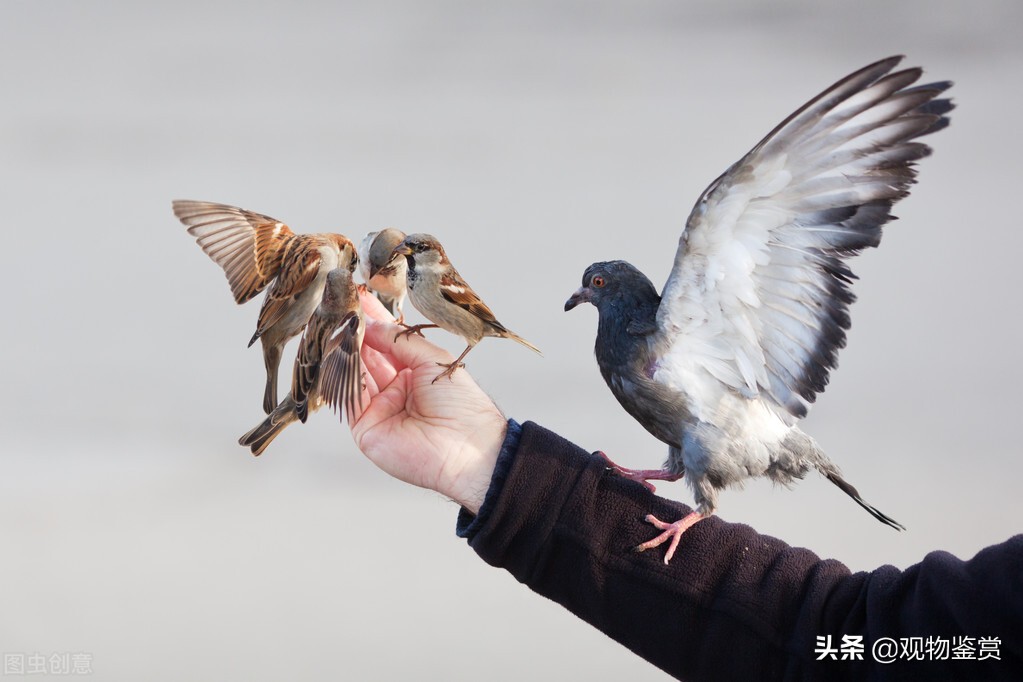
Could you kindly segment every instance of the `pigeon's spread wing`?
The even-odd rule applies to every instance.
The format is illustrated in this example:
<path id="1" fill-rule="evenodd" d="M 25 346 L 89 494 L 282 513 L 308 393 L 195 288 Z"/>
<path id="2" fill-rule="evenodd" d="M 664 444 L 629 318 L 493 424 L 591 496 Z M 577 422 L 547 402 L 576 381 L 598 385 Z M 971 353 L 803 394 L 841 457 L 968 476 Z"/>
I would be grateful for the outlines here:
<path id="1" fill-rule="evenodd" d="M 178 200 L 173 202 L 173 211 L 208 256 L 224 269 L 236 302 L 240 304 L 249 300 L 265 288 L 279 272 L 284 249 L 294 234 L 287 225 L 271 217 L 231 206 L 209 202 Z"/>
<path id="2" fill-rule="evenodd" d="M 901 56 L 875 63 L 839 81 L 789 117 L 705 191 L 689 216 L 657 315 L 660 332 L 669 345 L 669 365 L 689 377 L 712 378 L 748 397 L 763 396 L 777 415 L 790 424 L 802 416 L 826 384 L 850 325 L 848 306 L 855 299 L 848 287 L 854 278 L 844 259 L 878 243 L 894 202 L 906 195 L 915 175 L 914 162 L 930 153 L 930 148 L 914 139 L 947 126 L 951 101 L 936 98 L 952 84 L 945 82 L 911 87 L 921 75 L 919 68 L 892 72 Z"/>
<path id="3" fill-rule="evenodd" d="M 356 401 L 362 406 L 362 370 L 360 354 L 365 328 L 360 309 L 349 314 L 343 321 L 337 333 L 328 344 L 328 352 L 323 362 L 320 374 L 319 394 L 322 400 L 336 411 L 342 407 L 350 422 L 354 419 Z"/>

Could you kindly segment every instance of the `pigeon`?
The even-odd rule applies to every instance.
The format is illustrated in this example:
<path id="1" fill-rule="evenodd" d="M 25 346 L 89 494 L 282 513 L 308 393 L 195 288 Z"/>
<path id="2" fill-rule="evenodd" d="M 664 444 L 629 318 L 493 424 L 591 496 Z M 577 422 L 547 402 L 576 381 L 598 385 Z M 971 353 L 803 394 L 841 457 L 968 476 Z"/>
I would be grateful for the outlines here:
<path id="1" fill-rule="evenodd" d="M 354 244 L 344 235 L 331 233 L 296 234 L 286 224 L 268 216 L 231 206 L 209 202 L 178 200 L 173 202 L 173 211 L 208 256 L 224 269 L 237 304 L 245 303 L 270 285 L 260 311 L 256 330 L 248 344 L 251 348 L 257 339 L 261 341 L 266 372 L 263 408 L 268 415 L 277 406 L 277 379 L 283 348 L 290 339 L 300 334 L 319 303 L 328 273 L 336 267 L 345 267 L 354 272 L 358 259 Z"/>
<path id="2" fill-rule="evenodd" d="M 396 318 L 399 324 L 404 324 L 403 304 L 407 294 L 405 259 L 393 253 L 394 249 L 407 236 L 403 232 L 394 228 L 388 228 L 381 231 L 369 233 L 360 244 L 358 251 L 360 272 L 369 290 L 373 292 L 392 316 Z"/>
<path id="3" fill-rule="evenodd" d="M 679 520 L 667 523 L 649 514 L 645 520 L 663 532 L 634 549 L 641 552 L 671 541 L 663 560 L 669 563 L 685 530 L 716 511 L 718 490 L 760 475 L 788 485 L 814 468 L 881 522 L 897 530 L 905 527 L 866 502 L 811 437 L 797 426 L 826 384 L 846 341 L 854 275 L 845 261 L 865 248 L 877 246 L 894 202 L 906 196 L 915 178 L 915 162 L 931 153 L 918 138 L 948 126 L 952 102 L 940 96 L 952 82 L 915 85 L 923 72 L 918 68 L 895 70 L 902 56 L 876 62 L 840 80 L 791 115 L 705 189 L 686 222 L 669 277 L 660 295 L 648 277 L 622 260 L 593 263 L 584 272 L 581 286 L 565 303 L 566 312 L 587 301 L 599 310 L 595 354 L 602 377 L 625 410 L 670 449 L 661 470 L 629 470 L 608 462 L 615 472 L 641 482 L 686 479 L 695 496 L 696 510 Z"/>
<path id="4" fill-rule="evenodd" d="M 361 405 L 362 374 L 360 353 L 365 330 L 363 313 L 351 273 L 345 266 L 333 270 L 328 274 L 321 301 L 311 317 L 301 339 L 294 367 L 292 390 L 260 424 L 239 439 L 239 444 L 249 447 L 257 457 L 283 429 L 295 421 L 306 422 L 309 413 L 326 404 L 336 410 L 340 405 L 352 420 L 356 401 Z"/>
<path id="5" fill-rule="evenodd" d="M 511 339 L 539 354 L 538 348 L 502 325 L 489 308 L 453 267 L 439 241 L 430 234 L 411 234 L 394 248 L 394 253 L 405 257 L 407 264 L 407 283 L 410 299 L 414 307 L 434 324 L 408 326 L 395 337 L 419 332 L 423 329 L 439 327 L 464 339 L 468 345 L 458 358 L 450 364 L 437 363 L 446 368 L 433 381 L 446 376 L 450 379 L 457 368 L 465 366 L 462 361 L 471 349 L 485 337 L 491 336 Z"/>

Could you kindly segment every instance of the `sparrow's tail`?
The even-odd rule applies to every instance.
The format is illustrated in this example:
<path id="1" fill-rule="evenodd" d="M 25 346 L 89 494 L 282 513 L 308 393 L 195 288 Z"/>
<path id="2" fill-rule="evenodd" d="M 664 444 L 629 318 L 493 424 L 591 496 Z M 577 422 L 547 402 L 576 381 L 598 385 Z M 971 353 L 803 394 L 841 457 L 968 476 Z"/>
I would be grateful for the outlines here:
<path id="1" fill-rule="evenodd" d="M 530 349 L 536 353 L 542 356 L 541 350 L 520 336 L 509 330 L 505 329 L 504 337 L 513 340 Z"/>
<path id="2" fill-rule="evenodd" d="M 264 421 L 241 437 L 238 442 L 241 446 L 249 447 L 254 456 L 259 456 L 274 439 L 290 424 L 298 419 L 294 406 L 290 396 L 274 409 L 272 413 L 267 416 Z"/>
<path id="3" fill-rule="evenodd" d="M 904 526 L 868 503 L 861 497 L 856 488 L 842 478 L 836 468 L 830 467 L 823 467 L 818 464 L 818 470 L 830 481 L 848 495 L 875 518 L 879 521 L 897 530 L 907 530 Z"/>

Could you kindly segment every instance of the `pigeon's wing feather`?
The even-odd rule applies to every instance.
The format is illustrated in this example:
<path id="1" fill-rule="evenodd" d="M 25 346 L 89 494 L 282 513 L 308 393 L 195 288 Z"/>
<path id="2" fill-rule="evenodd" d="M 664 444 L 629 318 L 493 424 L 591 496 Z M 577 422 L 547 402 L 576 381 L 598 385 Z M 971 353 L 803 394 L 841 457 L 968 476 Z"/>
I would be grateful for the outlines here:
<path id="1" fill-rule="evenodd" d="M 666 346 L 667 382 L 719 382 L 747 398 L 763 397 L 781 419 L 790 424 L 802 417 L 826 384 L 850 325 L 848 306 L 855 299 L 849 288 L 854 276 L 844 261 L 864 248 L 877 246 L 894 202 L 906 195 L 915 175 L 914 162 L 930 153 L 929 147 L 915 139 L 947 125 L 951 102 L 937 97 L 952 84 L 946 82 L 910 87 L 921 75 L 919 68 L 892 72 L 901 56 L 874 63 L 836 83 L 789 117 L 705 190 L 688 219 L 657 314 L 660 339 Z"/>
<path id="2" fill-rule="evenodd" d="M 224 270 L 236 302 L 240 304 L 249 300 L 265 288 L 280 271 L 282 254 L 295 235 L 287 225 L 271 217 L 236 207 L 210 202 L 177 200 L 172 203 L 174 212 L 206 254 Z"/>

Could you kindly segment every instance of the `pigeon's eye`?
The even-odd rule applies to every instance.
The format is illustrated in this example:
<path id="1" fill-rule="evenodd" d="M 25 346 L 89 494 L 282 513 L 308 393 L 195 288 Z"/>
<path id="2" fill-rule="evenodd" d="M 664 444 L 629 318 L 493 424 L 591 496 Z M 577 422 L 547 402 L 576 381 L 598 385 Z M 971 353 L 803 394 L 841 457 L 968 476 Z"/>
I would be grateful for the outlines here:
<path id="1" fill-rule="evenodd" d="M 592 278 L 591 283 L 593 287 L 601 288 L 605 286 L 605 279 L 601 276 L 597 275 Z"/>

